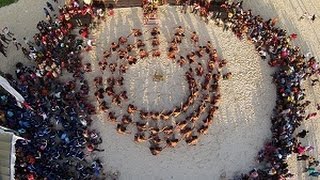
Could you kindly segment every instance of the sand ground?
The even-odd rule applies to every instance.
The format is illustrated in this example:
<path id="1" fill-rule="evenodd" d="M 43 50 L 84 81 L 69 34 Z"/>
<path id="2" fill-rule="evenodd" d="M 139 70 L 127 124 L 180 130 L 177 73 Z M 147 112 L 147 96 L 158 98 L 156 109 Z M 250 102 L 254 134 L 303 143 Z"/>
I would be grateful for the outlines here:
<path id="1" fill-rule="evenodd" d="M 269 120 L 275 99 L 275 88 L 271 81 L 272 70 L 259 57 L 252 46 L 245 41 L 241 42 L 229 32 L 224 32 L 212 23 L 207 26 L 194 15 L 180 15 L 175 7 L 162 7 L 160 11 L 161 27 L 160 25 L 161 36 L 166 41 L 159 46 L 166 51 L 167 43 L 172 37 L 174 28 L 180 25 L 190 31 L 199 32 L 202 43 L 210 40 L 218 50 L 221 57 L 229 62 L 227 69 L 233 73 L 233 79 L 221 82 L 222 102 L 218 107 L 222 108 L 215 118 L 215 121 L 208 134 L 202 137 L 200 143 L 193 148 L 182 143 L 176 149 L 167 149 L 159 156 L 155 157 L 149 153 L 148 144 L 136 144 L 132 142 L 133 137 L 115 134 L 115 126 L 104 122 L 105 116 L 97 116 L 100 121 L 96 121 L 95 127 L 99 128 L 105 139 L 103 146 L 106 150 L 105 156 L 107 165 L 120 170 L 121 179 L 193 179 L 201 177 L 200 179 L 217 178 L 224 174 L 231 178 L 234 172 L 246 172 L 256 165 L 254 158 L 265 141 L 270 135 L 270 124 Z M 129 34 L 131 28 L 141 27 L 141 10 L 137 8 L 119 10 L 114 17 L 108 19 L 98 32 L 94 34 L 98 45 L 96 49 L 90 53 L 90 62 L 96 64 L 102 52 L 112 41 L 116 41 L 118 37 Z M 148 81 L 144 83 L 133 75 L 126 77 L 126 81 L 133 86 L 133 95 L 129 97 L 133 102 L 141 103 L 141 94 L 146 99 L 156 99 L 155 93 L 158 89 L 153 87 Z M 182 93 L 178 93 L 180 85 L 172 86 L 170 80 L 166 81 L 171 88 L 169 92 L 178 94 L 166 104 L 167 106 L 179 100 Z M 148 64 L 146 61 L 129 68 L 129 76 L 133 67 L 141 74 L 140 78 L 148 77 L 148 72 L 139 64 Z M 179 67 L 174 67 L 173 77 L 178 77 L 172 85 L 180 83 L 181 72 Z M 193 48 L 189 42 L 184 42 L 181 54 L 185 54 Z M 142 100 L 142 104 L 148 109 L 154 109 L 154 103 L 149 103 Z M 170 66 L 162 67 L 170 72 Z M 100 71 L 91 73 L 98 75 Z M 147 30 L 148 26 L 142 29 Z"/>
<path id="2" fill-rule="evenodd" d="M 173 28 L 180 25 L 190 30 L 194 30 L 200 33 L 200 41 L 205 42 L 210 39 L 217 48 L 220 56 L 226 59 L 229 63 L 227 67 L 233 74 L 232 79 L 220 82 L 222 95 L 222 100 L 219 106 L 220 110 L 215 118 L 215 122 L 211 127 L 208 134 L 201 137 L 199 145 L 192 147 L 180 143 L 177 148 L 164 150 L 159 156 L 151 156 L 146 144 L 134 144 L 132 135 L 122 136 L 116 133 L 114 125 L 104 121 L 104 115 L 98 115 L 93 125 L 100 131 L 104 141 L 102 146 L 106 151 L 98 155 L 104 158 L 106 170 L 114 172 L 119 171 L 121 179 L 218 179 L 224 176 L 231 178 L 235 172 L 246 172 L 256 165 L 254 157 L 271 134 L 270 127 L 270 116 L 275 103 L 275 87 L 271 82 L 271 75 L 274 70 L 268 67 L 267 62 L 262 61 L 257 54 L 252 45 L 245 41 L 241 42 L 229 32 L 223 32 L 221 28 L 217 27 L 211 22 L 207 26 L 196 17 L 192 15 L 182 15 L 178 13 L 175 7 L 162 7 L 160 12 L 161 26 L 161 38 L 168 41 L 172 36 Z M 298 21 L 303 12 L 316 13 L 320 10 L 320 3 L 315 0 L 284 0 L 280 2 L 276 0 L 248 0 L 244 2 L 244 7 L 253 9 L 254 14 L 261 14 L 264 18 L 278 17 L 280 26 L 290 31 L 298 34 L 297 44 L 306 52 L 310 51 L 319 58 L 320 46 L 320 34 L 317 30 L 320 26 L 320 19 L 312 23 L 306 20 Z M 102 23 L 98 31 L 92 34 L 97 40 L 98 46 L 88 54 L 84 54 L 84 62 L 91 62 L 95 71 L 86 75 L 89 80 L 100 74 L 97 65 L 98 60 L 101 56 L 103 50 L 120 36 L 129 34 L 131 28 L 142 28 L 141 11 L 138 7 L 131 9 L 120 9 L 116 11 L 115 16 Z M 22 38 L 26 36 L 31 38 L 36 31 L 36 25 L 38 21 L 44 19 L 43 7 L 46 1 L 34 0 L 19 0 L 19 2 L 0 9 L 0 28 L 7 25 L 23 44 Z M 133 87 L 130 99 L 135 102 L 140 102 L 142 107 L 148 103 L 141 103 L 141 97 L 151 100 L 158 92 L 153 88 L 141 88 L 139 79 L 149 74 L 141 69 L 141 74 L 134 78 L 126 77 L 126 81 Z M 15 47 L 11 44 L 8 50 L 8 58 L 0 57 L 0 71 L 13 73 L 15 63 L 19 61 L 26 63 L 31 63 L 24 58 L 22 52 L 16 52 Z M 318 141 L 320 134 L 316 132 L 319 128 L 318 118 L 305 123 L 304 127 L 312 131 L 304 143 L 309 143 L 316 146 L 314 154 L 318 154 L 318 149 L 320 145 Z M 313 104 L 309 111 L 315 110 L 315 104 L 319 102 L 319 86 L 310 87 L 310 81 L 305 81 L 307 97 Z M 292 172 L 298 175 L 295 179 L 307 179 L 301 172 L 305 164 L 291 160 Z M 170 66 L 163 66 L 163 71 L 174 77 L 179 77 L 179 67 Z M 159 93 L 168 93 L 174 98 L 168 101 L 174 104 L 184 96 L 173 96 L 178 87 L 174 85 L 170 91 L 163 91 Z M 136 70 L 146 66 L 142 64 L 139 66 L 133 66 L 131 71 L 133 77 Z M 191 48 L 188 43 L 184 43 L 186 53 Z M 162 43 L 161 48 L 166 49 L 166 44 Z M 141 95 L 141 91 L 146 92 L 145 96 Z M 177 82 L 172 80 L 171 84 Z"/>

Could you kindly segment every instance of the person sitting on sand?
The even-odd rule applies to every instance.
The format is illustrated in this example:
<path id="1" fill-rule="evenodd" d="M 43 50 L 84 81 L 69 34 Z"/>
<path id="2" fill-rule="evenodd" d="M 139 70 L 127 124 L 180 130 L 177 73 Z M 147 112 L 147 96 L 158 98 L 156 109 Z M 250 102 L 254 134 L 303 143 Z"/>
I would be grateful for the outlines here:
<path id="1" fill-rule="evenodd" d="M 110 58 L 112 54 L 111 49 L 109 50 L 107 50 L 103 52 L 103 58 L 106 60 Z"/>
<path id="2" fill-rule="evenodd" d="M 180 66 L 181 67 L 187 63 L 186 59 L 182 56 L 181 55 L 178 61 L 177 61 Z"/>
<path id="3" fill-rule="evenodd" d="M 148 122 L 144 121 L 145 122 L 137 122 L 135 123 L 137 128 L 138 133 L 139 132 L 143 132 L 148 130 Z"/>
<path id="4" fill-rule="evenodd" d="M 148 55 L 149 55 L 147 51 L 143 49 L 140 49 L 139 54 L 140 58 L 142 59 L 148 57 Z"/>
<path id="5" fill-rule="evenodd" d="M 185 142 L 189 145 L 196 145 L 198 142 L 198 136 L 194 135 L 190 135 L 192 136 L 188 136 L 185 141 L 187 141 Z"/>
<path id="6" fill-rule="evenodd" d="M 207 120 L 205 124 L 203 124 L 198 128 L 197 132 L 200 134 L 207 134 L 209 127 L 210 122 L 211 124 L 211 120 L 207 119 L 205 120 Z"/>
<path id="7" fill-rule="evenodd" d="M 145 46 L 145 43 L 140 39 L 138 40 L 137 40 L 136 44 L 137 48 L 141 48 Z"/>
<path id="8" fill-rule="evenodd" d="M 197 67 L 196 68 L 196 75 L 198 76 L 202 76 L 204 72 L 204 68 L 203 68 L 201 63 L 198 63 Z"/>
<path id="9" fill-rule="evenodd" d="M 128 99 L 127 92 L 128 91 L 122 91 L 119 96 L 121 99 L 122 100 L 127 100 Z"/>
<path id="10" fill-rule="evenodd" d="M 155 49 L 157 50 L 153 50 L 152 55 L 154 57 L 160 57 L 161 53 L 159 49 Z"/>
<path id="11" fill-rule="evenodd" d="M 160 32 L 158 27 L 154 27 L 153 29 L 152 27 L 151 34 L 153 36 L 157 36 L 161 33 Z"/>
<path id="12" fill-rule="evenodd" d="M 109 66 L 110 72 L 113 74 L 116 70 L 117 64 L 115 63 L 110 63 Z"/>
<path id="13" fill-rule="evenodd" d="M 182 39 L 181 36 L 175 35 L 172 41 L 172 43 L 182 44 L 180 43 L 182 43 Z"/>
<path id="14" fill-rule="evenodd" d="M 173 35 L 184 37 L 185 36 L 184 31 L 184 29 L 180 26 L 178 26 L 175 30 L 175 34 Z"/>
<path id="15" fill-rule="evenodd" d="M 113 43 L 112 41 L 111 46 L 112 51 L 116 51 L 119 47 L 119 45 L 114 42 Z"/>
<path id="16" fill-rule="evenodd" d="M 180 140 L 174 137 L 166 139 L 166 142 L 168 146 L 173 148 L 177 146 L 177 144 Z"/>
<path id="17" fill-rule="evenodd" d="M 138 37 L 142 35 L 141 29 L 132 29 L 132 34 L 133 32 L 134 37 Z"/>
<path id="18" fill-rule="evenodd" d="M 124 45 L 126 42 L 127 44 L 127 40 L 128 41 L 126 37 L 122 36 L 121 37 L 120 36 L 118 40 L 119 44 Z"/>
<path id="19" fill-rule="evenodd" d="M 196 53 L 192 52 L 188 54 L 187 53 L 187 58 L 190 64 L 193 64 L 191 63 L 195 62 L 195 54 Z"/>
<path id="20" fill-rule="evenodd" d="M 128 55 L 127 60 L 129 64 L 130 65 L 135 64 L 137 62 L 137 58 L 133 56 L 129 56 Z"/>
<path id="21" fill-rule="evenodd" d="M 128 55 L 128 51 L 125 49 L 119 49 L 117 53 L 119 58 L 119 59 L 123 59 L 127 57 Z"/>
<path id="22" fill-rule="evenodd" d="M 134 141 L 139 143 L 147 141 L 148 139 L 145 134 L 144 132 L 139 132 L 135 134 L 134 137 Z"/>
<path id="23" fill-rule="evenodd" d="M 127 132 L 127 126 L 121 123 L 119 125 L 118 123 L 116 129 L 119 134 L 124 134 L 122 135 L 131 134 L 131 132 Z"/>
<path id="24" fill-rule="evenodd" d="M 154 155 L 158 155 L 164 148 L 159 145 L 151 145 L 153 146 L 149 146 L 151 147 L 149 148 L 153 156 Z"/>
<path id="25" fill-rule="evenodd" d="M 160 41 L 158 37 L 156 36 L 152 38 L 152 46 L 155 47 L 160 45 Z"/>
<path id="26" fill-rule="evenodd" d="M 130 114 L 132 114 L 137 111 L 137 109 L 134 105 L 130 104 L 128 106 L 127 112 Z"/>
<path id="27" fill-rule="evenodd" d="M 175 58 L 176 53 L 173 51 L 169 52 L 168 53 L 168 57 L 170 60 L 174 60 Z"/>
<path id="28" fill-rule="evenodd" d="M 113 123 L 117 122 L 117 117 L 116 117 L 114 112 L 109 112 L 107 118 L 108 116 L 108 121 L 112 122 Z"/>
<path id="29" fill-rule="evenodd" d="M 99 110 L 103 112 L 107 112 L 109 108 L 107 105 L 106 101 L 102 100 L 104 101 L 100 102 L 99 106 Z"/>

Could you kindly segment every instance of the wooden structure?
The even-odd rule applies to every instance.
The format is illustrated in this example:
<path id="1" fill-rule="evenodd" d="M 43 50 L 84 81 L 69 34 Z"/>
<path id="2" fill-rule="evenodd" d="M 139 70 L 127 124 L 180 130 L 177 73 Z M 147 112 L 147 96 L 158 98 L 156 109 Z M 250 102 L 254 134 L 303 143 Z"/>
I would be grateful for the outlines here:
<path id="1" fill-rule="evenodd" d="M 114 7 L 142 7 L 142 0 L 118 0 L 116 4 L 114 0 L 93 0 L 93 4 L 94 6 L 105 7 L 109 7 L 107 6 L 112 5 Z M 174 5 L 176 4 L 176 0 L 167 0 L 167 1 L 170 5 Z M 162 4 L 162 0 L 159 0 L 160 4 Z"/>

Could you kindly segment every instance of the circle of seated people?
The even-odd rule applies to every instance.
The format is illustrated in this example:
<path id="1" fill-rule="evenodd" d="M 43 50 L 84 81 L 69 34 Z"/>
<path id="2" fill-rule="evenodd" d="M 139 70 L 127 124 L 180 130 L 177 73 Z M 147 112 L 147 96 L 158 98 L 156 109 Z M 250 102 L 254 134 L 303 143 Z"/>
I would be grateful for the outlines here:
<path id="1" fill-rule="evenodd" d="M 166 54 L 161 54 L 159 47 L 161 42 L 159 37 L 160 32 L 157 26 L 143 32 L 139 29 L 133 29 L 129 35 L 119 37 L 117 42 L 112 42 L 110 46 L 103 54 L 103 58 L 99 63 L 100 71 L 109 71 L 110 76 L 107 79 L 106 87 L 103 86 L 103 76 L 99 76 L 94 79 L 96 88 L 95 94 L 99 107 L 100 111 L 107 114 L 107 120 L 112 122 L 117 123 L 117 132 L 123 134 L 130 134 L 134 132 L 134 141 L 139 142 L 149 141 L 150 145 L 151 154 L 156 155 L 166 147 L 175 147 L 179 141 L 184 140 L 191 145 L 195 145 L 200 135 L 205 134 L 212 123 L 214 114 L 218 108 L 217 104 L 220 98 L 219 87 L 218 82 L 221 76 L 221 70 L 226 64 L 226 60 L 220 60 L 216 50 L 209 40 L 205 46 L 199 45 L 199 38 L 196 32 L 189 32 L 190 38 L 181 26 L 176 28 Z M 124 75 L 129 67 L 140 61 L 144 61 L 149 56 L 156 59 L 164 55 L 170 61 L 176 63 L 182 68 L 186 68 L 185 77 L 188 84 L 189 94 L 187 98 L 179 105 L 170 110 L 148 111 L 138 108 L 133 104 L 127 103 L 128 99 L 127 90 L 123 88 Z M 184 56 L 180 48 L 181 43 L 192 41 L 195 49 Z M 124 110 L 122 114 L 116 113 L 111 106 L 117 106 Z M 152 50 L 146 51 L 146 43 L 151 43 Z M 143 41 L 141 36 L 146 36 L 149 32 L 151 37 Z M 226 79 L 230 77 L 232 73 L 228 73 L 222 76 Z M 200 59 L 207 59 L 204 66 L 201 62 Z M 130 126 L 133 126 L 135 130 L 130 131 Z M 105 94 L 111 99 L 105 98 Z M 162 120 L 162 124 L 157 122 Z"/>

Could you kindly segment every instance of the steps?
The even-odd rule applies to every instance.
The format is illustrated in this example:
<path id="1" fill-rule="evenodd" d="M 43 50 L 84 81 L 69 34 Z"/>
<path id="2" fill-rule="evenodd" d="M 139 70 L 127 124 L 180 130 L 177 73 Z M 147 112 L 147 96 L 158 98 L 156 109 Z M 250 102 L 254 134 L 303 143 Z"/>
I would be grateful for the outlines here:
<path id="1" fill-rule="evenodd" d="M 12 135 L 10 134 L 4 133 L 0 133 L 0 179 L 10 179 L 11 171 L 10 172 L 11 151 L 11 147 Z"/>
<path id="2" fill-rule="evenodd" d="M 149 18 L 146 23 L 145 25 L 148 26 L 156 26 L 160 24 L 160 19 L 156 17 L 151 17 L 153 18 Z"/>
<path id="3" fill-rule="evenodd" d="M 13 135 L 6 133 L 2 133 L 4 134 L 0 134 L 0 143 L 2 141 L 7 142 L 11 142 L 12 136 Z"/>
<path id="4" fill-rule="evenodd" d="M 114 0 L 93 0 L 93 4 L 94 6 L 103 7 L 108 7 L 109 5 L 110 4 L 114 6 L 115 7 L 121 8 L 122 7 L 141 7 L 142 3 L 142 1 L 140 0 L 129 0 L 131 1 L 125 0 L 118 0 L 117 5 L 115 4 Z"/>
<path id="5" fill-rule="evenodd" d="M 118 0 L 117 5 L 115 4 L 114 0 L 93 0 L 93 5 L 96 6 L 100 7 L 104 7 L 106 8 L 110 4 L 117 8 L 130 7 L 141 7 L 142 5 L 142 0 Z M 173 5 L 175 5 L 176 4 L 176 0 L 167 0 L 168 4 Z M 160 0 L 159 0 L 160 2 L 162 1 Z"/>

